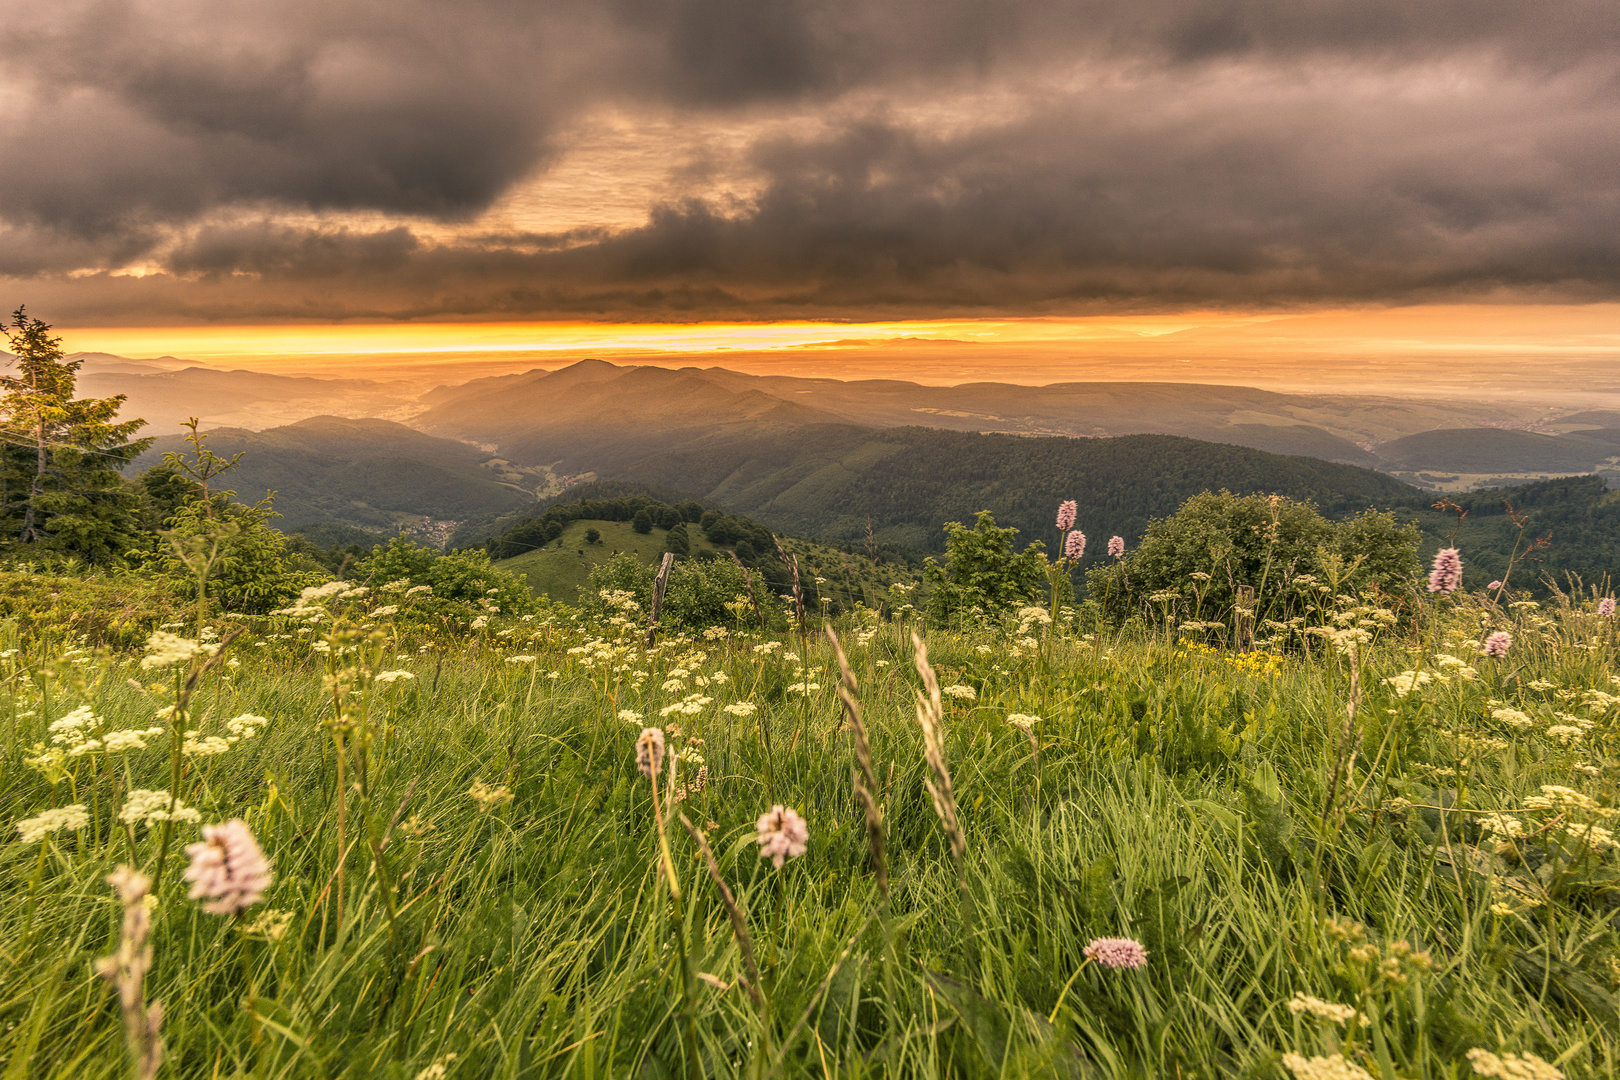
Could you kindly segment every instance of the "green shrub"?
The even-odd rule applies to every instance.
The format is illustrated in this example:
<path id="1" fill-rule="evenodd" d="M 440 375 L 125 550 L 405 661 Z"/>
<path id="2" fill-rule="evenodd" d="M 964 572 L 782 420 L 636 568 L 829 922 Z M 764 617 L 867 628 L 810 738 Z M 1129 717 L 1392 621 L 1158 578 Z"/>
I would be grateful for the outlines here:
<path id="1" fill-rule="evenodd" d="M 672 566 L 659 621 L 664 626 L 698 631 L 713 626 L 759 626 L 752 605 L 748 603 L 749 585 L 741 568 L 732 560 L 679 560 Z M 603 599 L 602 592 L 624 592 L 633 597 L 644 620 L 650 606 L 656 570 L 623 553 L 591 570 L 589 587 L 582 592 L 581 607 L 599 615 L 612 606 Z M 771 627 L 782 628 L 787 624 L 783 602 L 754 574 L 752 582 L 753 594 Z"/>
<path id="2" fill-rule="evenodd" d="M 40 573 L 25 568 L 0 572 L 0 619 L 13 621 L 24 636 L 40 639 L 83 635 L 90 644 L 126 648 L 137 647 L 159 626 L 190 618 L 191 606 L 163 580 L 128 572 L 97 573 L 80 576 Z"/>
<path id="3" fill-rule="evenodd" d="M 145 562 L 168 578 L 175 593 L 195 600 L 197 587 L 194 572 L 176 548 L 176 543 L 193 552 L 211 551 L 216 537 L 218 548 L 207 575 L 206 593 L 209 600 L 232 612 L 263 614 L 287 605 L 305 588 L 331 579 L 323 569 L 297 569 L 287 548 L 287 538 L 269 525 L 276 515 L 267 502 L 249 506 L 217 495 L 213 500 L 213 517 L 207 513 L 208 506 L 200 500 L 181 505 L 169 519 L 169 529 Z"/>
<path id="4" fill-rule="evenodd" d="M 410 610 L 425 614 L 466 614 L 468 606 L 483 608 L 487 603 L 497 605 L 501 613 L 508 615 L 528 614 L 537 610 L 536 600 L 524 581 L 491 565 L 489 554 L 478 548 L 446 553 L 418 545 L 404 536 L 397 536 L 357 564 L 351 578 L 375 588 L 407 580 L 411 587 L 424 585 L 432 587 L 431 597 L 415 599 Z"/>
<path id="5" fill-rule="evenodd" d="M 1087 572 L 1088 591 L 1112 620 L 1122 619 L 1159 595 L 1154 604 L 1171 603 L 1166 594 L 1174 591 L 1183 614 L 1194 613 L 1201 619 L 1230 619 L 1239 586 L 1252 587 L 1260 619 L 1302 614 L 1320 586 L 1339 593 L 1375 587 L 1386 592 L 1408 591 L 1419 573 L 1417 528 L 1397 524 L 1392 513 L 1369 511 L 1340 523 L 1326 520 L 1312 504 L 1274 495 L 1237 495 L 1224 491 L 1193 496 L 1175 515 L 1151 522 L 1142 540 L 1128 556 Z"/>
<path id="6" fill-rule="evenodd" d="M 943 526 L 947 535 L 946 563 L 942 568 L 932 557 L 925 561 L 924 580 L 929 592 L 928 611 L 933 618 L 946 621 L 976 607 L 987 613 L 1039 602 L 1046 583 L 1047 565 L 1042 542 L 1036 541 L 1015 555 L 1012 545 L 1018 529 L 997 526 L 991 512 L 981 510 L 972 529 L 954 521 Z"/>

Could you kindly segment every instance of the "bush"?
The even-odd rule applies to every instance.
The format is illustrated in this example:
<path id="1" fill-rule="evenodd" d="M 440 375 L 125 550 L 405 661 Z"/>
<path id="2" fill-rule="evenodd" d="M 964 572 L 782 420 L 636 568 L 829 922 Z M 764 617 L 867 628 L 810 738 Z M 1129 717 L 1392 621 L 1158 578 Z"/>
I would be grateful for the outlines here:
<path id="1" fill-rule="evenodd" d="M 471 608 L 483 609 L 486 602 L 496 605 L 503 615 L 523 615 L 538 610 L 533 594 L 522 580 L 493 566 L 487 552 L 475 548 L 446 553 L 420 546 L 400 535 L 357 564 L 353 578 L 375 588 L 407 579 L 411 586 L 427 585 L 432 587 L 431 597 L 416 601 L 410 609 L 420 613 L 464 616 Z"/>
<path id="2" fill-rule="evenodd" d="M 269 524 L 277 515 L 266 501 L 253 505 L 238 503 L 221 494 L 212 498 L 212 517 L 207 503 L 197 500 L 178 507 L 169 519 L 170 530 L 157 544 L 148 562 L 171 580 L 173 589 L 180 595 L 196 599 L 196 573 L 176 549 L 177 544 L 194 558 L 212 550 L 217 536 L 218 550 L 208 572 L 205 595 L 228 611 L 262 615 L 292 602 L 303 588 L 330 580 L 330 574 L 319 568 L 298 568 L 303 562 L 287 550 L 287 538 Z"/>
<path id="3" fill-rule="evenodd" d="M 189 604 L 162 580 L 126 572 L 99 573 L 76 576 L 46 574 L 24 569 L 0 572 L 0 619 L 12 621 L 24 635 L 41 639 L 54 635 L 84 636 L 90 644 L 132 649 L 143 643 L 151 632 L 163 624 L 184 622 L 193 614 Z"/>
<path id="4" fill-rule="evenodd" d="M 664 627 L 698 631 L 713 626 L 759 625 L 748 600 L 748 587 L 741 569 L 730 559 L 723 560 L 678 562 L 672 567 L 659 620 Z M 650 608 L 655 569 L 624 553 L 592 569 L 589 588 L 582 591 L 581 606 L 587 611 L 600 614 L 608 609 L 600 594 L 605 591 L 623 591 L 634 597 L 644 620 Z M 786 617 L 780 600 L 756 578 L 752 590 L 770 626 L 785 628 Z"/>
<path id="5" fill-rule="evenodd" d="M 1338 524 L 1325 519 L 1312 504 L 1274 495 L 1237 495 L 1225 491 L 1194 496 L 1173 516 L 1153 521 L 1131 555 L 1087 572 L 1088 594 L 1102 605 L 1108 617 L 1117 621 L 1140 609 L 1149 597 L 1174 591 L 1184 612 L 1197 611 L 1197 618 L 1230 619 L 1238 586 L 1250 586 L 1255 592 L 1257 618 L 1278 617 L 1306 604 L 1298 601 L 1303 587 L 1327 586 L 1339 592 L 1375 586 L 1390 593 L 1409 589 L 1421 569 L 1416 555 L 1420 537 L 1415 526 L 1399 526 L 1391 513 L 1370 511 Z"/>
<path id="6" fill-rule="evenodd" d="M 599 530 L 593 527 L 587 529 L 584 535 L 585 542 L 590 545 L 598 544 L 601 540 L 601 534 Z"/>
<path id="7" fill-rule="evenodd" d="M 1046 581 L 1047 563 L 1042 542 L 1033 542 L 1017 555 L 1012 551 L 1017 529 L 997 526 L 990 511 L 980 511 L 972 529 L 957 522 L 946 523 L 947 544 L 946 563 L 943 568 L 932 558 L 925 560 L 924 579 L 929 591 L 928 609 L 932 617 L 945 621 L 975 606 L 988 613 L 1039 602 Z"/>
<path id="8" fill-rule="evenodd" d="M 636 533 L 645 535 L 651 533 L 654 523 L 653 517 L 648 509 L 644 508 L 636 513 L 632 519 L 632 528 Z"/>

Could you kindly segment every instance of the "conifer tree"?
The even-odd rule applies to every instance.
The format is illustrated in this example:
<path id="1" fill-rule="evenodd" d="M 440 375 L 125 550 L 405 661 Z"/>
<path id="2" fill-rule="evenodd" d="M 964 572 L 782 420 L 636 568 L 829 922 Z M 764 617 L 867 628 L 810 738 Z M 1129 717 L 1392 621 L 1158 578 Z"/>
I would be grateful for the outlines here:
<path id="1" fill-rule="evenodd" d="M 114 558 L 138 541 L 140 496 L 126 485 L 120 472 L 151 444 L 151 439 L 131 439 L 144 420 L 117 421 L 117 414 L 125 399 L 123 395 L 102 399 L 74 399 L 76 376 L 82 361 L 65 361 L 60 338 L 50 335 L 50 325 L 28 317 L 20 306 L 9 324 L 1 324 L 15 359 L 12 373 L 0 376 L 0 544 L 75 555 L 94 562 Z"/>

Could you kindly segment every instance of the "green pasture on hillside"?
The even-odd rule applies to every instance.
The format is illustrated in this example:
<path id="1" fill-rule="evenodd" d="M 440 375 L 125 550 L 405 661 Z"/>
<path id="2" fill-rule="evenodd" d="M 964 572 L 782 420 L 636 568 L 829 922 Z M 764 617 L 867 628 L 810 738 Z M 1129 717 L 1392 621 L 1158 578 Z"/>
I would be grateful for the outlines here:
<path id="1" fill-rule="evenodd" d="M 646 564 L 656 564 L 664 551 L 669 530 L 655 527 L 649 534 L 636 533 L 629 522 L 580 520 L 568 523 L 561 536 L 544 548 L 494 563 L 499 569 L 523 577 L 537 596 L 543 595 L 560 602 L 574 602 L 588 582 L 591 570 L 620 553 L 630 553 Z M 694 525 L 688 525 L 688 533 L 692 552 L 720 550 Z M 595 545 L 585 543 L 585 533 L 592 527 L 601 533 L 601 540 Z"/>

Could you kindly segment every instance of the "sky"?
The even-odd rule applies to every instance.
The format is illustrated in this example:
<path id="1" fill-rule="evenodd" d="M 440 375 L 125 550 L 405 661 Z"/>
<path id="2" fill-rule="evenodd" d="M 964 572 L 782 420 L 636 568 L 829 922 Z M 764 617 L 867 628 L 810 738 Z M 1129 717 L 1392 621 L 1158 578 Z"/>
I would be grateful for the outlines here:
<path id="1" fill-rule="evenodd" d="M 10 10 L 0 31 L 0 297 L 56 325 L 71 346 L 138 355 L 205 353 L 320 368 L 434 361 L 562 358 L 582 354 L 669 356 L 715 351 L 834 372 L 909 371 L 935 381 L 993 371 L 1024 381 L 1172 365 L 1256 383 L 1325 378 L 1324 355 L 1382 367 L 1468 373 L 1504 394 L 1528 376 L 1556 387 L 1620 362 L 1620 5 L 1606 0 L 793 0 L 60 0 Z"/>

